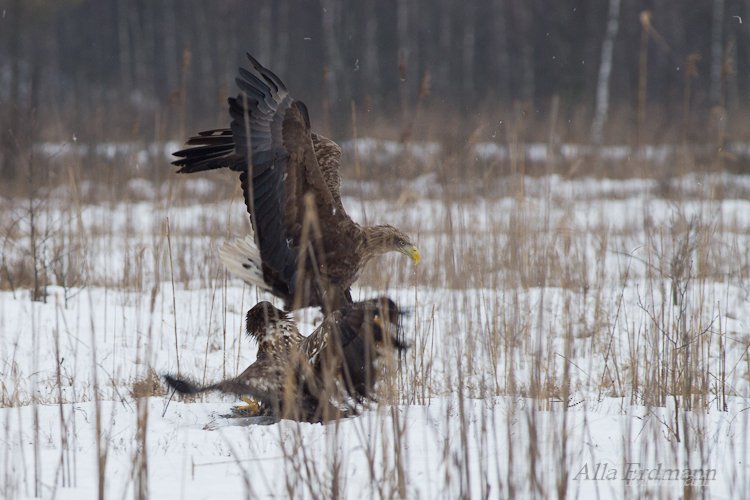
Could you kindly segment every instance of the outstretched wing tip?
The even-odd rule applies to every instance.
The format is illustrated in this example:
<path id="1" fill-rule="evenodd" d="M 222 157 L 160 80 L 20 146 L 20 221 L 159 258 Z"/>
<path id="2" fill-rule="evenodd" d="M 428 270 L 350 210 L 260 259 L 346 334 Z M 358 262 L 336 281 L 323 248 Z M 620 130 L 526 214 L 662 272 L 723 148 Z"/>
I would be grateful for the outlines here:
<path id="1" fill-rule="evenodd" d="M 274 86 L 276 91 L 286 91 L 286 87 L 282 80 L 274 73 L 267 68 L 262 65 L 257 59 L 248 52 L 246 52 L 246 56 L 252 65 L 255 70 L 260 74 L 262 78 Z"/>
<path id="2" fill-rule="evenodd" d="M 261 66 L 259 62 L 253 57 L 249 51 L 247 53 L 246 51 L 246 56 L 253 66 L 256 67 Z"/>

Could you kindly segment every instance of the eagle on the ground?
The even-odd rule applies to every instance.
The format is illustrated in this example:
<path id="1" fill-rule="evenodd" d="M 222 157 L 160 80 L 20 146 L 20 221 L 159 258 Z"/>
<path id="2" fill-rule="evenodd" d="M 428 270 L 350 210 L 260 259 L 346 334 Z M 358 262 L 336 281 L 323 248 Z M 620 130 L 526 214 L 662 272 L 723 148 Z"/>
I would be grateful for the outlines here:
<path id="1" fill-rule="evenodd" d="M 253 398 L 261 403 L 261 413 L 272 417 L 314 422 L 326 421 L 355 414 L 355 403 L 376 399 L 376 384 L 382 373 L 384 357 L 407 348 L 400 337 L 400 312 L 393 300 L 383 297 L 350 304 L 328 315 L 312 334 L 306 337 L 300 334 L 296 324 L 288 312 L 278 309 L 268 302 L 261 302 L 248 311 L 246 318 L 246 333 L 258 342 L 257 360 L 237 377 L 202 386 L 185 379 L 166 375 L 165 379 L 171 387 L 183 394 L 194 394 L 207 391 L 219 391 Z"/>
<path id="2" fill-rule="evenodd" d="M 352 302 L 350 289 L 365 264 L 373 257 L 391 251 L 401 252 L 418 263 L 421 257 L 418 249 L 403 232 L 389 225 L 360 226 L 348 216 L 341 202 L 339 169 L 342 150 L 335 142 L 311 131 L 307 107 L 300 101 L 293 99 L 280 79 L 247 53 L 255 73 L 241 67 L 236 81 L 241 93 L 228 99 L 231 122 L 230 128 L 204 131 L 186 141 L 191 147 L 174 153 L 179 159 L 174 161 L 179 173 L 190 173 L 227 167 L 238 172 L 255 236 L 225 246 L 220 253 L 230 271 L 284 300 L 286 310 L 315 305 L 327 313 Z"/>

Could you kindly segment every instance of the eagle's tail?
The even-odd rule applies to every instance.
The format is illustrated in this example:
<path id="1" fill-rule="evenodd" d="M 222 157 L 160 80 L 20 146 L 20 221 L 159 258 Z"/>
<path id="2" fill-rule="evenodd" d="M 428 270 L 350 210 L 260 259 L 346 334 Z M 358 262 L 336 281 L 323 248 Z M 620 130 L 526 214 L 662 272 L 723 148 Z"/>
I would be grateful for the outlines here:
<path id="1" fill-rule="evenodd" d="M 253 235 L 249 235 L 244 238 L 225 242 L 219 250 L 219 255 L 227 270 L 234 275 L 249 284 L 254 285 L 265 291 L 271 291 L 271 287 L 265 282 L 262 267 L 262 261 L 259 249 L 255 243 Z"/>
<path id="2" fill-rule="evenodd" d="M 231 129 L 218 129 L 201 132 L 187 141 L 190 147 L 174 153 L 179 159 L 172 162 L 172 164 L 181 167 L 177 173 L 191 173 L 227 167 L 231 169 L 236 169 L 237 157 L 234 153 L 235 143 Z"/>
<path id="3" fill-rule="evenodd" d="M 186 378 L 174 377 L 168 374 L 163 375 L 163 376 L 168 385 L 179 393 L 186 395 L 193 395 L 205 392 L 216 391 L 239 395 L 246 395 L 251 393 L 248 390 L 248 385 L 242 383 L 236 379 L 229 379 L 221 381 L 217 383 L 206 385 L 200 385 L 193 382 Z"/>
<path id="4" fill-rule="evenodd" d="M 193 395 L 210 390 L 210 388 L 199 386 L 186 379 L 176 377 L 166 374 L 164 378 L 168 385 L 181 394 Z"/>

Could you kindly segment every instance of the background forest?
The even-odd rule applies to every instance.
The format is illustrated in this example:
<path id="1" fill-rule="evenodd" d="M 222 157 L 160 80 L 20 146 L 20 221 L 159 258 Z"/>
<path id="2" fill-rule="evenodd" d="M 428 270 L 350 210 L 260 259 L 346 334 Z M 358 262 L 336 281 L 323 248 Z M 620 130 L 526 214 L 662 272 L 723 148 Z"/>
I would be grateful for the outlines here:
<path id="1" fill-rule="evenodd" d="M 315 127 L 340 139 L 351 137 L 355 120 L 361 134 L 403 140 L 427 138 L 440 141 L 548 141 L 553 130 L 560 142 L 627 144 L 744 140 L 749 126 L 747 96 L 750 92 L 750 0 L 462 0 L 367 0 L 359 2 L 336 0 L 219 0 L 211 2 L 196 0 L 1 0 L 0 25 L 0 123 L 2 127 L 2 169 L 7 176 L 17 173 L 19 153 L 37 141 L 105 141 L 181 139 L 193 129 L 225 125 L 225 98 L 236 91 L 232 78 L 248 50 L 287 81 L 294 95 L 309 104 Z"/>

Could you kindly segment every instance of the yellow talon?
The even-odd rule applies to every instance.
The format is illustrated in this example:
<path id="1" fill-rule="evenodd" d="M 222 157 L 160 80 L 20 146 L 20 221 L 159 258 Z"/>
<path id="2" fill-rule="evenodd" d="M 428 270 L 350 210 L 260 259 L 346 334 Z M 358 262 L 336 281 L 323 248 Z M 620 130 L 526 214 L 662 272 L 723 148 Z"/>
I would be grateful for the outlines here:
<path id="1" fill-rule="evenodd" d="M 244 396 L 239 397 L 245 404 L 235 408 L 235 412 L 240 414 L 252 416 L 256 416 L 260 414 L 261 410 L 260 405 L 257 401 L 250 397 Z"/>

